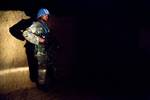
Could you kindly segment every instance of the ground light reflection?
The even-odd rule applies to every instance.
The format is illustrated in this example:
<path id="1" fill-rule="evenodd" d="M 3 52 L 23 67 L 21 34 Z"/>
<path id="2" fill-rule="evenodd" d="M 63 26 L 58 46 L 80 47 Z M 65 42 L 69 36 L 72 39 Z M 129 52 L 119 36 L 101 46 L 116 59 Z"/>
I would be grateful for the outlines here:
<path id="1" fill-rule="evenodd" d="M 35 87 L 35 84 L 31 82 L 29 78 L 29 74 L 28 67 L 18 67 L 20 68 L 15 68 L 0 70 L 0 81 L 1 79 L 0 86 L 0 94 L 3 93 L 7 93 L 18 90 L 30 88 Z"/>
<path id="2" fill-rule="evenodd" d="M 21 67 L 19 68 L 14 68 L 8 69 L 0 70 L 0 76 L 7 74 L 17 73 L 20 72 L 24 72 L 28 71 L 28 67 Z"/>

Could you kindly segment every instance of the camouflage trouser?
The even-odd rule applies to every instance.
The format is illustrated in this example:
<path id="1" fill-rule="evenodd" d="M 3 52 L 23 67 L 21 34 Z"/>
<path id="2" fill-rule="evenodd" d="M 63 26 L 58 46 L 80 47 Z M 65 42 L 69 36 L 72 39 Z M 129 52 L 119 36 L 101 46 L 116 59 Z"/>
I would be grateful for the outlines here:
<path id="1" fill-rule="evenodd" d="M 41 54 L 37 53 L 36 56 L 35 56 L 38 62 L 38 84 L 41 85 L 47 85 L 52 84 L 55 79 L 55 74 L 56 70 L 54 62 L 55 56 L 51 54 L 51 56 L 47 54 Z"/>
<path id="2" fill-rule="evenodd" d="M 37 65 L 38 69 L 38 83 L 41 84 L 45 84 L 46 80 L 47 71 L 48 63 L 48 56 L 45 54 L 43 54 L 37 53 L 35 56 L 38 62 L 38 67 Z"/>

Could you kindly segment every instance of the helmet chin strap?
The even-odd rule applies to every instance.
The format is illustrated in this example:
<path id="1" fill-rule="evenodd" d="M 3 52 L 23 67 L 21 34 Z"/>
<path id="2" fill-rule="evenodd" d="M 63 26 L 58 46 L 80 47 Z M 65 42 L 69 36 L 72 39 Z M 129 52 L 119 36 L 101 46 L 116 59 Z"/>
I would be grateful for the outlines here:
<path id="1" fill-rule="evenodd" d="M 47 21 L 43 19 L 39 19 L 41 22 L 48 23 L 48 19 Z"/>

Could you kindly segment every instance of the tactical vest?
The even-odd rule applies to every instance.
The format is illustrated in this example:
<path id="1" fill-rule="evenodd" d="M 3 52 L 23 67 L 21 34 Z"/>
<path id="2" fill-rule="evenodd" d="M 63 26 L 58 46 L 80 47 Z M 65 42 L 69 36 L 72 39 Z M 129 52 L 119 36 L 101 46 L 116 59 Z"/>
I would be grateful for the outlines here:
<path id="1" fill-rule="evenodd" d="M 40 36 L 40 37 L 45 37 L 46 40 L 47 40 L 47 37 L 50 31 L 48 27 L 47 24 L 41 21 L 38 21 L 34 23 L 38 25 L 35 25 L 36 26 L 36 32 L 35 33 L 37 36 Z M 44 55 L 47 54 L 46 49 L 45 47 L 47 46 L 44 44 L 35 45 L 35 55 Z M 46 41 L 46 42 L 48 42 Z"/>

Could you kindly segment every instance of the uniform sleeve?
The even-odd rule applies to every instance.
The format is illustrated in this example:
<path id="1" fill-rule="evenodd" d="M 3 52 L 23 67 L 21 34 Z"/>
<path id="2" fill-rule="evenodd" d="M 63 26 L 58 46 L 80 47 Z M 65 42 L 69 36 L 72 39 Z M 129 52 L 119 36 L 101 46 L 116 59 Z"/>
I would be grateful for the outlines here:
<path id="1" fill-rule="evenodd" d="M 39 43 L 39 37 L 34 34 L 36 31 L 36 24 L 34 22 L 30 27 L 26 29 L 23 33 L 24 38 L 31 43 L 35 44 L 36 45 L 40 44 Z"/>

